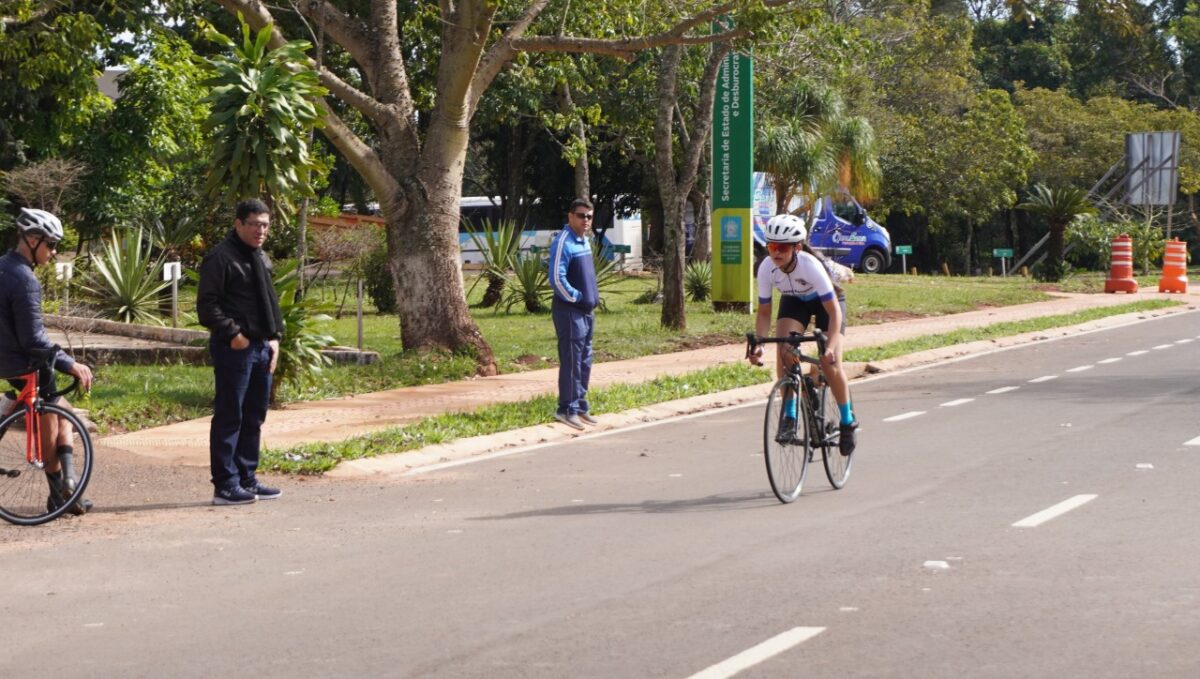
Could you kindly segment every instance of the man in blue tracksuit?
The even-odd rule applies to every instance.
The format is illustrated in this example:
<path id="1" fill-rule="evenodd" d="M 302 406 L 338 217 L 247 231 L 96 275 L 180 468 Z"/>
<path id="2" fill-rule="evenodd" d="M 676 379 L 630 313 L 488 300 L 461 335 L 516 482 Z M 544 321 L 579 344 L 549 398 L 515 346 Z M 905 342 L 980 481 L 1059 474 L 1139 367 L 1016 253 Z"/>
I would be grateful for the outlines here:
<path id="1" fill-rule="evenodd" d="M 573 428 L 583 430 L 585 424 L 597 424 L 596 420 L 589 413 L 587 394 L 593 355 L 594 309 L 598 302 L 598 291 L 592 253 L 586 234 L 592 223 L 593 207 L 591 201 L 578 197 L 571 204 L 568 214 L 568 225 L 554 237 L 550 246 L 549 275 L 553 292 L 552 315 L 557 337 L 559 367 L 557 420 Z"/>

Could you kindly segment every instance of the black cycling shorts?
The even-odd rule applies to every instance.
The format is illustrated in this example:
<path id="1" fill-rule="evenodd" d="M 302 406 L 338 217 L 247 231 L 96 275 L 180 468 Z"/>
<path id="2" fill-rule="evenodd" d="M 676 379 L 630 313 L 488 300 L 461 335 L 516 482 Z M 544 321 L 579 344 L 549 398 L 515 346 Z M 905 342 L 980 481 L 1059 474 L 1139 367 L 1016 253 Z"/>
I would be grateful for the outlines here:
<path id="1" fill-rule="evenodd" d="M 787 318 L 795 320 L 801 325 L 802 329 L 806 329 L 814 315 L 816 318 L 816 327 L 829 334 L 829 316 L 822 302 L 817 299 L 806 301 L 794 296 L 782 295 L 780 299 L 780 307 L 776 318 Z M 842 313 L 842 321 L 841 334 L 846 335 L 846 305 L 844 299 L 839 298 L 838 303 Z"/>
<path id="2" fill-rule="evenodd" d="M 58 397 L 49 397 L 57 388 L 55 371 L 50 367 L 44 366 L 38 370 L 38 383 L 39 393 L 45 403 L 57 403 Z M 25 380 L 21 378 L 10 378 L 6 379 L 15 391 L 6 392 L 8 397 L 15 400 L 18 396 L 25 386 Z"/>

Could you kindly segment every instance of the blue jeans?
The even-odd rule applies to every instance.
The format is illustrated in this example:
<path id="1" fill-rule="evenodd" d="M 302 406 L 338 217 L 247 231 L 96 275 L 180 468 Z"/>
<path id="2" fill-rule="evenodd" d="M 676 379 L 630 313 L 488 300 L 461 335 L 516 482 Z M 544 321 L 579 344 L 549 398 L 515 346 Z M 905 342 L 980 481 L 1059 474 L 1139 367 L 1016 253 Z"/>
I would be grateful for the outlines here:
<path id="1" fill-rule="evenodd" d="M 261 427 L 265 419 L 268 407 L 272 381 L 270 372 L 271 348 L 265 340 L 251 340 L 250 345 L 244 350 L 234 350 L 226 344 L 210 341 L 209 347 L 213 362 L 215 378 L 214 406 L 210 432 L 210 460 L 213 485 L 218 489 L 230 488 L 235 485 L 252 486 L 255 482 L 260 450 Z"/>
<path id="2" fill-rule="evenodd" d="M 557 337 L 559 366 L 558 389 L 559 394 L 557 412 L 563 414 L 588 413 L 590 408 L 586 399 L 593 357 L 592 344 L 594 328 L 594 315 L 568 307 L 556 307 L 551 310 Z"/>

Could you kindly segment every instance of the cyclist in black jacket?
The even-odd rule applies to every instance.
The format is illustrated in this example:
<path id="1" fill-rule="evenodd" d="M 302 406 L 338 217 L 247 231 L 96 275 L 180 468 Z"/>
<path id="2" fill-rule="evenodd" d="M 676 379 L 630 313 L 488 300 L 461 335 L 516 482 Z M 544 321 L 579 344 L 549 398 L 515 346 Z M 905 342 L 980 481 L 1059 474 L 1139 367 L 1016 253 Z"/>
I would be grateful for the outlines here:
<path id="1" fill-rule="evenodd" d="M 60 220 L 50 212 L 37 209 L 22 208 L 16 220 L 18 235 L 17 245 L 0 259 L 0 372 L 17 391 L 24 388 L 24 380 L 18 376 L 29 373 L 35 352 L 56 352 L 51 366 L 38 371 L 38 390 L 47 396 L 55 390 L 55 370 L 73 375 L 86 393 L 94 379 L 90 367 L 76 361 L 51 342 L 45 330 L 42 318 L 42 289 L 33 269 L 51 262 L 64 233 Z M 48 509 L 52 510 L 64 504 L 74 492 L 76 479 L 73 469 L 73 433 L 69 425 L 61 428 L 56 414 L 41 415 L 42 451 L 49 490 Z M 80 497 L 70 511 L 76 514 L 86 513 L 93 504 Z M 15 399 L 17 393 L 9 391 L 8 397 Z M 61 405 L 70 407 L 63 398 Z"/>
<path id="2" fill-rule="evenodd" d="M 204 259 L 200 269 L 197 305 L 199 320 L 211 333 L 209 346 L 215 373 L 214 411 L 210 432 L 210 459 L 215 505 L 249 504 L 255 501 L 278 498 L 282 491 L 261 484 L 257 478 L 262 425 L 267 413 L 273 374 L 277 364 L 283 322 L 277 294 L 273 285 L 271 264 L 261 248 L 266 239 L 270 223 L 270 209 L 260 200 L 254 199 L 237 204 L 233 230 Z"/>

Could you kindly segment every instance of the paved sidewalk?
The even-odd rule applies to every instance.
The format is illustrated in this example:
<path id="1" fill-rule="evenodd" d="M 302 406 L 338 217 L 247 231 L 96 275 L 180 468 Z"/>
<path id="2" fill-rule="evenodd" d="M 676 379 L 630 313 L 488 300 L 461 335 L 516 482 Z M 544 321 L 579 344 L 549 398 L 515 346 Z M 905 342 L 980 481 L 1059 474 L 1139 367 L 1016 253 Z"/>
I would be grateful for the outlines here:
<path id="1" fill-rule="evenodd" d="M 335 441 L 385 428 L 399 426 L 436 414 L 470 411 L 493 403 L 521 401 L 557 391 L 557 368 L 431 385 L 411 387 L 315 402 L 297 403 L 269 413 L 264 429 L 264 446 L 279 448 L 310 442 Z M 847 348 L 870 346 L 958 329 L 1067 313 L 1090 308 L 1118 305 L 1138 300 L 1168 298 L 1189 302 L 1194 308 L 1200 300 L 1196 293 L 1177 295 L 1143 292 L 1132 295 L 1092 294 L 1064 294 L 1045 302 L 993 308 L 954 315 L 896 321 L 883 324 L 851 327 L 847 339 Z M 591 384 L 592 388 L 621 383 L 640 383 L 664 375 L 682 374 L 725 363 L 744 360 L 744 344 L 738 343 L 683 352 L 595 364 Z M 208 466 L 209 417 L 101 439 L 101 443 L 160 460 L 196 466 Z M 746 327 L 752 328 L 752 317 L 747 316 Z M 564 425 L 544 425 L 557 428 L 566 429 Z M 598 331 L 604 332 L 602 318 Z"/>

